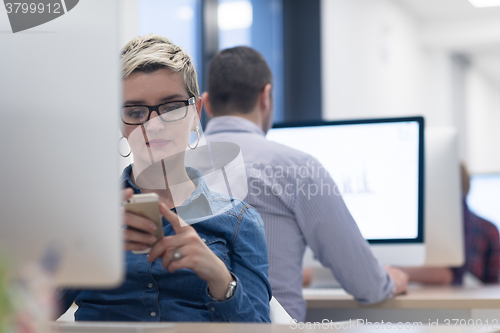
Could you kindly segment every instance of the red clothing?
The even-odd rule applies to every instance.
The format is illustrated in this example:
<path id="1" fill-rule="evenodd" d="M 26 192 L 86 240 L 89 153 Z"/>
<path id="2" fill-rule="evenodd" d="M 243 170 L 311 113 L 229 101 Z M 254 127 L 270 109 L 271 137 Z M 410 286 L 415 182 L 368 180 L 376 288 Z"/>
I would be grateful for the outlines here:
<path id="1" fill-rule="evenodd" d="M 480 280 L 485 283 L 498 283 L 500 267 L 500 239 L 499 232 L 496 226 L 490 222 L 476 215 L 469 210 L 467 205 L 464 200 L 463 208 L 464 216 L 464 221 L 466 261 L 463 267 L 453 269 L 454 273 L 454 284 L 461 284 L 464 272 L 470 272 Z"/>

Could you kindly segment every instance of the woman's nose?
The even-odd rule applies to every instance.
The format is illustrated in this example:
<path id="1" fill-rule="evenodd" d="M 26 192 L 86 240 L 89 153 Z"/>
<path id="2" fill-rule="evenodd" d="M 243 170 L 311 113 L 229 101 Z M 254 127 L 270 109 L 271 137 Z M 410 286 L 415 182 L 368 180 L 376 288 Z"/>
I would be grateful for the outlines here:
<path id="1" fill-rule="evenodd" d="M 152 112 L 149 120 L 146 127 L 149 130 L 162 130 L 165 128 L 164 123 L 159 116 L 158 111 L 156 111 L 156 110 Z"/>
<path id="2" fill-rule="evenodd" d="M 159 114 L 157 110 L 153 110 L 151 113 L 150 118 L 150 120 L 154 118 L 159 116 Z"/>

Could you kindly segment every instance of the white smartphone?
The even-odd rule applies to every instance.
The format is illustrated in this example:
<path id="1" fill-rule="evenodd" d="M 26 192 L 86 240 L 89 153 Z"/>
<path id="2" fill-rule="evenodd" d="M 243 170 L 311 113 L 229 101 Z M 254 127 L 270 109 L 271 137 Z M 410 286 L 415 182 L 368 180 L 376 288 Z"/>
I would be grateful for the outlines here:
<path id="1" fill-rule="evenodd" d="M 164 236 L 162 221 L 162 216 L 159 210 L 159 196 L 155 193 L 148 193 L 144 194 L 137 194 L 133 195 L 130 199 L 124 202 L 124 207 L 125 211 L 133 213 L 149 219 L 155 223 L 157 227 L 156 231 L 152 233 L 157 239 L 157 241 L 161 240 Z M 142 251 L 132 251 L 132 253 L 137 254 L 146 254 L 150 252 L 151 246 L 147 249 Z"/>

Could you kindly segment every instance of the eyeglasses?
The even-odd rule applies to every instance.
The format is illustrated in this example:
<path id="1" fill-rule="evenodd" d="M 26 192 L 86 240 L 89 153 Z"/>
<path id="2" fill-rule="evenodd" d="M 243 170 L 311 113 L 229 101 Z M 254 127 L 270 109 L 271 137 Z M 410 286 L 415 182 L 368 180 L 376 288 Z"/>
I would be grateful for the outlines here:
<path id="1" fill-rule="evenodd" d="M 165 122 L 171 122 L 180 120 L 186 117 L 188 110 L 188 105 L 195 105 L 195 97 L 192 97 L 187 100 L 179 101 L 174 101 L 154 106 L 136 105 L 124 106 L 122 109 L 122 121 L 128 125 L 141 125 L 149 120 L 153 111 L 156 111 L 161 120 Z"/>

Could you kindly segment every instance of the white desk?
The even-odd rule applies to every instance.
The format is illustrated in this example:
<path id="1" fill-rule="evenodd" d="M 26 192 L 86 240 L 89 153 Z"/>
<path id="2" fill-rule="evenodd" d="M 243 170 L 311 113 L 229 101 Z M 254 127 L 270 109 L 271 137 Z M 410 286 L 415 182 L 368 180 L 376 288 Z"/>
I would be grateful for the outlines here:
<path id="1" fill-rule="evenodd" d="M 365 306 L 359 304 L 352 297 L 340 289 L 304 289 L 303 293 L 307 303 L 307 314 L 306 321 L 320 321 L 324 319 L 336 320 L 336 321 L 361 318 L 371 321 L 378 321 L 382 320 L 394 322 L 405 321 L 421 321 L 425 322 L 439 320 L 440 324 L 446 319 L 465 319 L 498 320 L 500 330 L 500 285 L 494 286 L 484 286 L 471 288 L 457 287 L 412 287 L 406 295 L 402 295 L 375 305 Z"/>
<path id="2" fill-rule="evenodd" d="M 236 324 L 228 323 L 175 323 L 170 325 L 162 324 L 141 324 L 133 323 L 118 325 L 114 327 L 108 323 L 102 323 L 102 326 L 98 326 L 99 323 L 92 323 L 94 327 L 84 323 L 82 324 L 74 323 L 69 325 L 65 324 L 57 323 L 53 325 L 53 333 L 87 333 L 91 332 L 108 333 L 128 332 L 147 333 L 169 333 L 174 332 L 178 333 L 182 332 L 189 333 L 257 333 L 274 333 L 297 332 L 309 333 L 314 332 L 323 331 L 323 329 L 311 329 L 313 328 L 293 329 L 287 325 L 257 324 L 248 324 L 240 323 Z M 397 332 L 426 333 L 491 333 L 497 331 L 490 329 L 479 329 L 471 327 L 466 328 L 441 326 L 439 327 L 430 327 L 425 325 L 416 329 L 398 329 Z M 380 329 L 363 327 L 340 329 L 330 329 L 329 331 L 356 333 L 367 332 L 380 332 Z"/>

